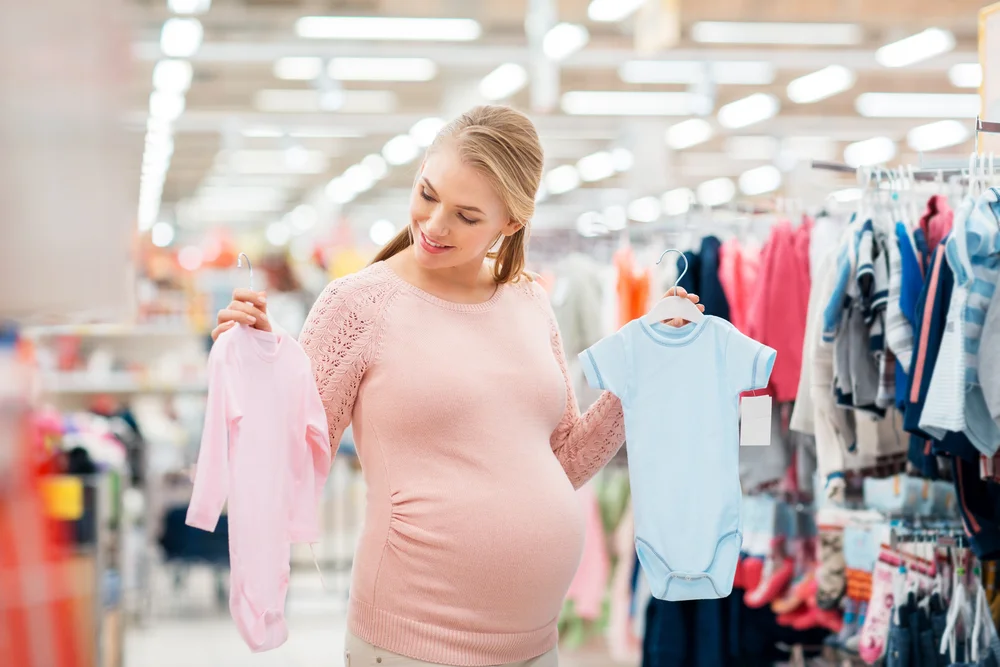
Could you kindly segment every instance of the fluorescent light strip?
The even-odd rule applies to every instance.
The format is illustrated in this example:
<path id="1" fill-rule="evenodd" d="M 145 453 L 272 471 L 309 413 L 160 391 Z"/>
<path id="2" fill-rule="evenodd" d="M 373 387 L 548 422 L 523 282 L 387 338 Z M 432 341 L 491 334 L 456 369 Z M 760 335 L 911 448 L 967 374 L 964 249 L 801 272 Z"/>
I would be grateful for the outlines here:
<path id="1" fill-rule="evenodd" d="M 686 85 L 702 83 L 707 79 L 721 85 L 769 85 L 775 80 L 776 68 L 772 63 L 752 61 L 709 62 L 636 60 L 625 62 L 619 69 L 619 76 L 625 83 L 646 84 L 669 84 Z"/>
<path id="2" fill-rule="evenodd" d="M 379 81 L 422 82 L 434 79 L 437 74 L 437 66 L 434 61 L 424 58 L 334 58 L 328 66 L 328 74 L 335 79 L 345 81 Z"/>
<path id="3" fill-rule="evenodd" d="M 614 156 L 610 152 L 600 151 L 580 159 L 577 163 L 576 167 L 581 179 L 586 182 L 594 182 L 609 178 L 616 173 Z"/>
<path id="4" fill-rule="evenodd" d="M 819 23 L 714 22 L 699 22 L 692 25 L 691 36 L 693 41 L 703 43 L 736 44 L 820 45 L 832 45 L 843 46 L 859 44 L 863 38 L 863 32 L 860 26 L 855 24 Z"/>
<path id="5" fill-rule="evenodd" d="M 853 143 L 845 147 L 844 154 L 845 162 L 852 167 L 869 166 L 883 164 L 891 160 L 896 154 L 896 143 L 888 137 L 876 137 Z"/>
<path id="6" fill-rule="evenodd" d="M 335 109 L 329 109 L 323 105 L 324 97 L 322 91 L 303 89 L 268 89 L 258 91 L 255 97 L 255 106 L 262 111 L 282 113 L 287 112 L 293 113 L 318 112 L 328 110 L 335 110 L 342 113 L 389 113 L 396 108 L 397 98 L 394 92 L 390 91 L 358 90 L 344 91 Z"/>
<path id="7" fill-rule="evenodd" d="M 629 205 L 627 211 L 629 219 L 642 223 L 652 223 L 659 219 L 661 212 L 661 202 L 657 197 L 647 196 L 632 201 Z"/>
<path id="8" fill-rule="evenodd" d="M 315 79 L 321 75 L 323 70 L 323 62 L 321 58 L 317 57 L 287 57 L 278 59 L 274 64 L 273 69 L 273 73 L 276 78 L 284 80 L 295 80 L 310 81 Z"/>
<path id="9" fill-rule="evenodd" d="M 763 93 L 757 93 L 725 105 L 719 111 L 718 116 L 719 124 L 728 129 L 737 129 L 761 122 L 770 118 L 777 114 L 780 108 L 780 103 L 775 96 Z"/>
<path id="10" fill-rule="evenodd" d="M 697 199 L 702 205 L 710 207 L 723 205 L 732 200 L 736 193 L 736 186 L 731 179 L 723 177 L 714 179 L 701 183 L 697 188 Z"/>
<path id="11" fill-rule="evenodd" d="M 192 18 L 172 18 L 163 23 L 161 33 L 160 44 L 161 50 L 166 56 L 174 58 L 187 58 L 192 56 L 199 50 L 204 36 L 203 27 L 199 20 Z"/>
<path id="12" fill-rule="evenodd" d="M 675 150 L 682 150 L 707 141 L 712 138 L 714 132 L 711 124 L 701 118 L 693 118 L 672 126 L 665 132 L 665 140 L 668 146 Z"/>
<path id="13" fill-rule="evenodd" d="M 527 71 L 521 65 L 513 63 L 506 63 L 498 67 L 483 78 L 479 85 L 479 92 L 486 100 L 495 101 L 508 98 L 523 88 L 528 80 Z"/>
<path id="14" fill-rule="evenodd" d="M 685 92 L 590 91 L 569 91 L 562 96 L 561 105 L 564 112 L 573 115 L 644 116 L 687 116 L 704 111 L 707 101 L 704 96 Z"/>
<path id="15" fill-rule="evenodd" d="M 475 20 L 459 18 L 411 18 L 389 17 L 339 17 L 307 16 L 299 19 L 296 23 L 296 31 L 299 37 L 313 39 L 374 40 L 427 41 L 474 41 L 481 36 L 481 27 Z"/>
<path id="16" fill-rule="evenodd" d="M 543 39 L 543 51 L 548 58 L 555 61 L 561 61 L 580 50 L 589 42 L 590 34 L 584 26 L 564 22 L 556 25 L 550 29 Z"/>
<path id="17" fill-rule="evenodd" d="M 695 201 L 695 195 L 689 188 L 677 188 L 669 191 L 663 194 L 661 198 L 662 211 L 664 215 L 671 216 L 682 215 L 688 212 L 692 203 Z"/>
<path id="18" fill-rule="evenodd" d="M 850 89 L 856 81 L 855 73 L 845 67 L 838 65 L 832 65 L 822 69 L 795 79 L 788 84 L 787 95 L 791 101 L 800 104 L 814 103 L 823 100 Z"/>
<path id="19" fill-rule="evenodd" d="M 983 77 L 981 64 L 977 63 L 960 63 L 951 67 L 948 74 L 949 79 L 953 86 L 961 88 L 978 88 L 981 86 Z"/>
<path id="20" fill-rule="evenodd" d="M 976 94 L 895 93 L 873 93 L 861 94 L 857 99 L 855 105 L 859 114 L 866 117 L 907 118 L 974 118 L 979 114 L 981 106 L 980 96 Z"/>
<path id="21" fill-rule="evenodd" d="M 749 196 L 755 196 L 775 191 L 781 186 L 782 180 L 781 172 L 775 167 L 771 165 L 763 165 L 763 166 L 748 170 L 739 176 L 739 187 L 742 192 Z"/>
<path id="22" fill-rule="evenodd" d="M 955 37 L 948 31 L 937 28 L 929 28 L 919 33 L 882 47 L 875 52 L 876 61 L 884 67 L 895 68 L 908 66 L 949 52 L 955 48 Z"/>
<path id="23" fill-rule="evenodd" d="M 955 120 L 943 120 L 912 128 L 907 135 L 907 143 L 914 150 L 920 152 L 932 151 L 961 144 L 968 140 L 972 133 L 972 129 L 968 125 Z"/>
<path id="24" fill-rule="evenodd" d="M 572 165 L 564 165 L 553 169 L 546 175 L 545 180 L 546 187 L 549 193 L 556 195 L 563 194 L 579 187 L 581 181 L 580 176 L 576 168 Z"/>
<path id="25" fill-rule="evenodd" d="M 644 4 L 645 0 L 592 0 L 588 7 L 588 18 L 593 21 L 598 22 L 619 22 L 629 17 Z"/>

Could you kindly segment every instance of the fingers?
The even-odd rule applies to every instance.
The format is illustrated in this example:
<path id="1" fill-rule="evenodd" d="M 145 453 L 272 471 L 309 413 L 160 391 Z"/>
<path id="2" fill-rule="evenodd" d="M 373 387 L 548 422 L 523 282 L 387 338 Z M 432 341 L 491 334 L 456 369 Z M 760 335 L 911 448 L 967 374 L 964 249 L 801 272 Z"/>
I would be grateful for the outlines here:
<path id="1" fill-rule="evenodd" d="M 257 316 L 251 312 L 246 312 L 249 310 L 257 311 L 250 306 L 243 304 L 232 303 L 228 308 L 219 311 L 217 320 L 220 325 L 230 321 L 240 324 L 244 324 L 252 326 L 257 322 Z M 239 308 L 240 305 L 243 309 Z"/>
<path id="2" fill-rule="evenodd" d="M 236 288 L 233 293 L 233 302 L 240 302 L 249 303 L 261 311 L 266 311 L 266 292 L 262 291 L 258 292 L 243 288 Z"/>
<path id="3" fill-rule="evenodd" d="M 704 313 L 705 311 L 705 306 L 701 304 L 698 304 L 697 306 L 700 312 Z"/>
<path id="4" fill-rule="evenodd" d="M 231 310 L 236 310 L 249 316 L 257 322 L 264 322 L 268 319 L 266 313 L 262 310 L 250 304 L 244 302 L 234 301 L 227 308 Z"/>
<path id="5" fill-rule="evenodd" d="M 230 320 L 221 324 L 214 329 L 211 334 L 213 341 L 217 340 L 220 335 L 236 326 L 237 326 L 237 322 Z"/>

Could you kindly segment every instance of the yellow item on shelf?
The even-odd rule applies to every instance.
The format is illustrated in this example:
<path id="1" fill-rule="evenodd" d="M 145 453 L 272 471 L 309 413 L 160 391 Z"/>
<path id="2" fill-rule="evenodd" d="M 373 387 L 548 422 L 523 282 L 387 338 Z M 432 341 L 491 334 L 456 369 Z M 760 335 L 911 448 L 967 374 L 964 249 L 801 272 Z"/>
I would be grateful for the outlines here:
<path id="1" fill-rule="evenodd" d="M 347 249 L 334 252 L 330 258 L 328 271 L 330 279 L 334 280 L 357 272 L 364 268 L 368 263 L 367 259 L 354 249 Z"/>
<path id="2" fill-rule="evenodd" d="M 65 521 L 75 521 L 82 517 L 84 508 L 83 482 L 78 477 L 60 475 L 43 478 L 41 486 L 46 515 L 54 519 Z"/>

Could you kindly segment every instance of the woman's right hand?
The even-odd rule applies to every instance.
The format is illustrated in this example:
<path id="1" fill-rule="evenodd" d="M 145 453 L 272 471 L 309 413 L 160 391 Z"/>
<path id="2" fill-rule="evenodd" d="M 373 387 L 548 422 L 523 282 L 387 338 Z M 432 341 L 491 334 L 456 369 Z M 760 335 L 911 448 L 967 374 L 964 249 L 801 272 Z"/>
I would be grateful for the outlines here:
<path id="1" fill-rule="evenodd" d="M 266 292 L 257 292 L 242 288 L 236 288 L 233 293 L 232 302 L 218 313 L 217 320 L 218 324 L 211 334 L 213 341 L 226 331 L 240 324 L 246 324 L 262 331 L 271 332 L 271 327 L 266 312 Z"/>

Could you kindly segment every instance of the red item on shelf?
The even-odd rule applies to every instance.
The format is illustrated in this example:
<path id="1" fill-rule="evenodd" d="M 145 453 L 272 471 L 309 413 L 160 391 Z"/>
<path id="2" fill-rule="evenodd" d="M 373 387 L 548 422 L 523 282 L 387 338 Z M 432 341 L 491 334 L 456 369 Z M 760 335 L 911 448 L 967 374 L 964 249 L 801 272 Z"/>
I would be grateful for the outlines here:
<path id="1" fill-rule="evenodd" d="M 745 596 L 745 604 L 751 608 L 761 608 L 771 603 L 786 590 L 794 575 L 794 559 L 785 558 L 781 564 L 776 567 L 771 576 L 761 581 L 760 585 Z"/>
<path id="2" fill-rule="evenodd" d="M 747 591 L 753 591 L 759 586 L 763 571 L 763 559 L 756 557 L 748 557 L 741 560 L 742 569 L 743 569 L 742 577 L 743 589 Z"/>

